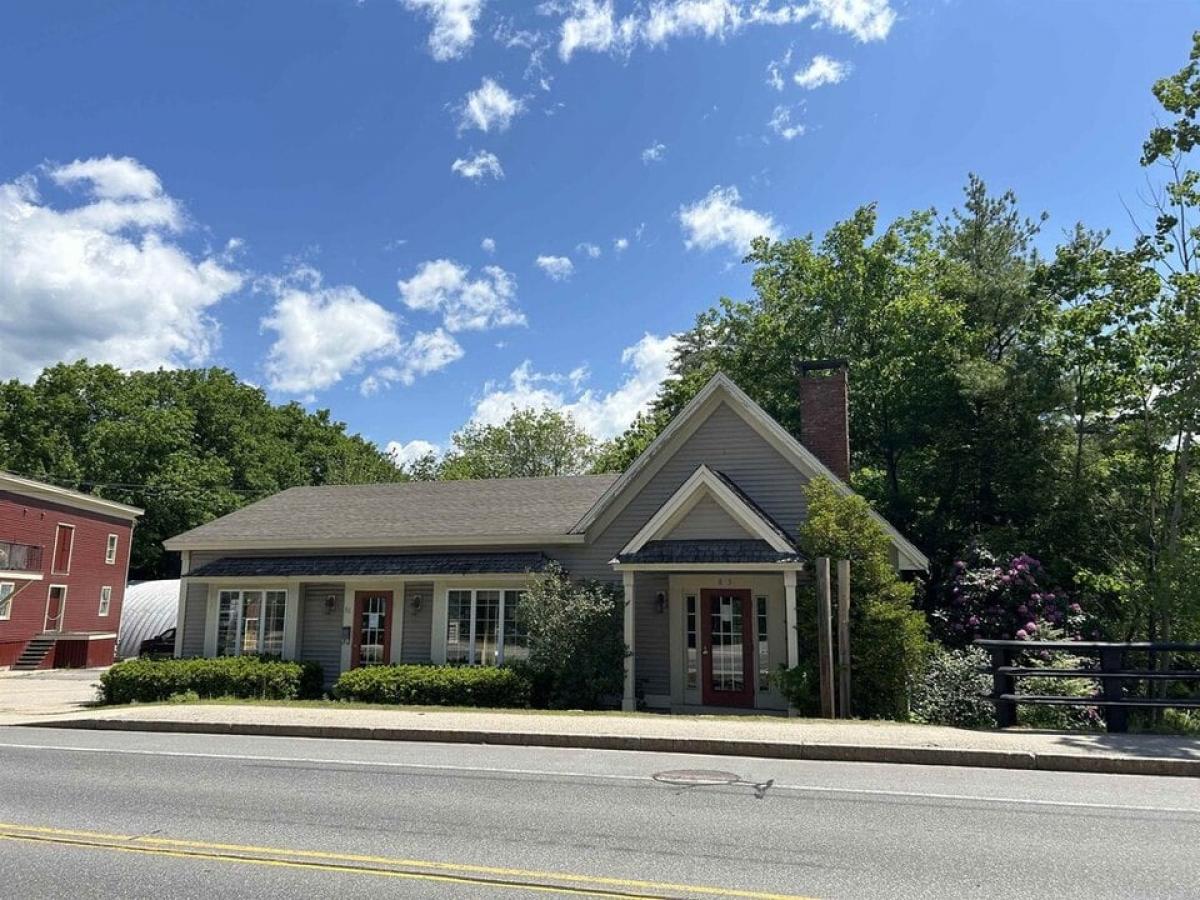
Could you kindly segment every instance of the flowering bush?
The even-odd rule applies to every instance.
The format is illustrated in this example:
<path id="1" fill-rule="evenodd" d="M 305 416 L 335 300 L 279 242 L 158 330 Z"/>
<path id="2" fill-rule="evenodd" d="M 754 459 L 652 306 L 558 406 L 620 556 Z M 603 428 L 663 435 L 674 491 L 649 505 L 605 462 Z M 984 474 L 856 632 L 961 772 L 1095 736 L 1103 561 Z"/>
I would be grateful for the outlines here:
<path id="1" fill-rule="evenodd" d="M 1086 619 L 1083 608 L 1063 591 L 1048 584 L 1048 577 L 1040 561 L 1024 553 L 1003 562 L 984 548 L 975 548 L 966 558 L 956 561 L 944 603 L 933 615 L 941 637 L 949 644 L 961 645 L 977 638 L 1030 640 L 1075 639 L 1082 637 Z"/>

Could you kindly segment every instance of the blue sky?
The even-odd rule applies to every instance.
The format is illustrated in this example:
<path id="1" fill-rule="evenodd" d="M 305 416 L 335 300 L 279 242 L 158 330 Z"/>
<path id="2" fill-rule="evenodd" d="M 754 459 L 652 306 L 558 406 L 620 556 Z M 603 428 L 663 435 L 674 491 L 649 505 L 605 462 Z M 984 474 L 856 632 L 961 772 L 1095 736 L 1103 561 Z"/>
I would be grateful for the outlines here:
<path id="1" fill-rule="evenodd" d="M 480 0 L 333 0 L 231 3 L 6 3 L 0 11 L 0 311 L 9 333 L 0 344 L 0 376 L 32 379 L 43 365 L 83 356 L 125 367 L 223 364 L 281 400 L 325 408 L 380 445 L 440 445 L 467 420 L 496 421 L 515 403 L 566 407 L 601 438 L 617 433 L 654 393 L 677 333 L 720 296 L 746 297 L 750 271 L 738 261 L 751 233 L 818 234 L 862 203 L 877 201 L 884 221 L 918 207 L 954 205 L 969 171 L 1016 192 L 1031 215 L 1048 209 L 1047 247 L 1078 219 L 1126 239 L 1144 180 L 1137 155 L 1156 112 L 1149 85 L 1185 63 L 1198 6 L 1184 1 L 812 0 L 792 5 L 764 0 L 561 0 L 541 5 Z"/>

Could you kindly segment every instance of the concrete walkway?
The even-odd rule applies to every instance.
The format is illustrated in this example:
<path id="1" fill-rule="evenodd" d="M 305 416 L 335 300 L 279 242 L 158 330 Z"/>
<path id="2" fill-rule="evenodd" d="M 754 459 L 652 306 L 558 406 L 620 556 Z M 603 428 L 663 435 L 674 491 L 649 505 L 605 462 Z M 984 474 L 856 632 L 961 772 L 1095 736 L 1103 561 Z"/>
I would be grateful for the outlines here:
<path id="1" fill-rule="evenodd" d="M 0 670 L 0 724 L 16 724 L 35 718 L 79 712 L 97 700 L 97 689 L 100 675 L 105 668 L 89 669 L 51 669 L 28 672 L 14 672 L 10 670 Z"/>
<path id="2" fill-rule="evenodd" d="M 41 715 L 23 724 L 112 730 L 325 737 L 330 738 L 494 744 L 692 753 L 774 758 L 970 766 L 1127 774 L 1200 776 L 1200 739 L 1169 736 L 1014 731 L 988 732 L 882 722 L 852 722 L 756 717 L 727 717 L 602 713 L 547 713 L 418 709 L 372 709 L 254 704 L 185 704 L 98 708 L 67 715 Z"/>

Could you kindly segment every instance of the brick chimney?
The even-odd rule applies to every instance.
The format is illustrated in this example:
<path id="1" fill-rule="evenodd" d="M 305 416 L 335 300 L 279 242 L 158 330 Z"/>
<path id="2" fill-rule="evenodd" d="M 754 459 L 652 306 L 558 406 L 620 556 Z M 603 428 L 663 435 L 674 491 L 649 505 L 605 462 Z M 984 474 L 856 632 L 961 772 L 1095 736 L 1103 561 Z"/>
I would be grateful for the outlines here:
<path id="1" fill-rule="evenodd" d="M 800 442 L 843 481 L 849 482 L 850 464 L 848 390 L 848 364 L 845 359 L 801 362 L 799 366 L 799 390 L 801 429 Z"/>

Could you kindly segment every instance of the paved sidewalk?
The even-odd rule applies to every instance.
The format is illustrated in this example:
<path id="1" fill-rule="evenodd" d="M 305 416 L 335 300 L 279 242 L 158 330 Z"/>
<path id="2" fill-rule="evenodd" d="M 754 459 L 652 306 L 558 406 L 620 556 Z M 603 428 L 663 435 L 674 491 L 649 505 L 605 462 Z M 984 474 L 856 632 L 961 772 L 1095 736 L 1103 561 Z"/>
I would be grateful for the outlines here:
<path id="1" fill-rule="evenodd" d="M 103 668 L 88 669 L 51 669 L 26 672 L 0 671 L 0 724 L 14 724 L 34 717 L 51 716 L 78 712 L 97 700 L 96 686 Z"/>
<path id="2" fill-rule="evenodd" d="M 99 708 L 67 716 L 43 716 L 27 723 L 59 727 L 141 731 L 166 731 L 568 747 L 801 759 L 972 766 L 1200 777 L 1200 739 L 1173 736 L 1035 732 L 1029 731 L 986 732 L 882 722 L 848 722 L 760 717 L 724 717 L 602 713 L 554 714 L 490 711 L 371 709 L 253 704 L 186 704 Z"/>

